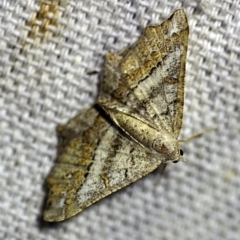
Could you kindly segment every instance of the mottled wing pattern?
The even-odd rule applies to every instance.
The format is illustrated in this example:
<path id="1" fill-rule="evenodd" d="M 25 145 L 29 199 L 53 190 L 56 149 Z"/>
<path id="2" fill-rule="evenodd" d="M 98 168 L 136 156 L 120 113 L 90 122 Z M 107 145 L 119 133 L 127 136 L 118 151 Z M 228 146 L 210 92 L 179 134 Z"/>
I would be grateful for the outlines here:
<path id="1" fill-rule="evenodd" d="M 101 107 L 106 106 L 113 109 L 114 108 L 120 111 L 124 108 L 130 115 L 136 114 L 140 114 L 150 122 L 151 122 L 150 117 L 148 120 L 148 115 L 144 106 L 143 108 L 141 103 L 132 92 L 132 90 L 121 80 L 120 67 L 121 62 L 123 58 L 123 54 L 109 52 L 105 56 L 105 65 L 104 65 L 100 81 L 99 95 L 98 96 L 97 102 Z"/>
<path id="2" fill-rule="evenodd" d="M 100 94 L 98 100 L 98 104 L 107 105 L 115 104 L 117 109 L 118 105 L 125 104 L 130 107 L 132 112 L 139 111 L 140 115 L 145 115 L 148 119 L 158 126 L 159 129 L 164 129 L 173 134 L 177 138 L 180 132 L 182 124 L 184 93 L 184 82 L 186 58 L 188 41 L 188 25 L 186 16 L 183 9 L 179 9 L 174 12 L 171 17 L 159 25 L 154 25 L 146 27 L 143 33 L 135 44 L 126 50 L 119 54 L 109 53 L 106 56 L 106 62 L 100 85 Z"/>
<path id="3" fill-rule="evenodd" d="M 111 124 L 94 108 L 87 109 L 89 110 L 84 110 L 77 116 L 64 125 L 57 127 L 62 140 L 58 159 L 47 179 L 47 183 L 49 190 L 48 198 L 44 213 L 44 220 L 51 222 L 61 221 L 78 213 L 91 204 L 117 190 L 133 182 L 157 168 L 161 162 L 155 158 L 150 152 L 134 142 L 130 140 Z"/>

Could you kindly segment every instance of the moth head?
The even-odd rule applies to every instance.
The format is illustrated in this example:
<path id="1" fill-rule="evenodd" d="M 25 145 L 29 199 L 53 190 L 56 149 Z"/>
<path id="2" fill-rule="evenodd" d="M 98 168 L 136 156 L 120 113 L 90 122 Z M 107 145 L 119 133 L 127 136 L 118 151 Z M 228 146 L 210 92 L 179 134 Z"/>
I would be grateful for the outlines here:
<path id="1" fill-rule="evenodd" d="M 176 139 L 168 137 L 169 138 L 164 139 L 158 138 L 153 141 L 152 148 L 163 156 L 162 161 L 162 162 L 166 163 L 170 162 L 174 162 L 175 163 L 179 161 L 184 161 L 183 155 L 183 151 L 179 148 L 179 144 L 177 140 L 176 142 Z"/>
<path id="2" fill-rule="evenodd" d="M 179 152 L 179 159 L 171 161 L 174 163 L 179 163 L 177 162 L 181 161 L 185 162 L 186 161 L 183 156 L 184 153 L 182 149 L 180 149 Z"/>

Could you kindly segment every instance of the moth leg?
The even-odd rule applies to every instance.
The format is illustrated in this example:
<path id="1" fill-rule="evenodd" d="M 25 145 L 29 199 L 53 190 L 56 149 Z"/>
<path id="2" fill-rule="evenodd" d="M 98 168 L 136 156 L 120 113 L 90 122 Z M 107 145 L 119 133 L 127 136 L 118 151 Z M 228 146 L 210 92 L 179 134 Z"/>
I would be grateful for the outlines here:
<path id="1" fill-rule="evenodd" d="M 157 187 L 160 183 L 162 178 L 167 166 L 167 163 L 161 163 L 160 168 L 160 174 L 158 176 L 157 180 L 155 184 Z"/>

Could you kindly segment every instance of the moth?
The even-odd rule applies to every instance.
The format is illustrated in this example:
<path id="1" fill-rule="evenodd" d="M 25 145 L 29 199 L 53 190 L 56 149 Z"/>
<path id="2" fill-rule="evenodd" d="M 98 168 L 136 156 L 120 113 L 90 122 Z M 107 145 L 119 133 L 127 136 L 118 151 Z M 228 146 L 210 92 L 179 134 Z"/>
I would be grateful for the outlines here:
<path id="1" fill-rule="evenodd" d="M 49 190 L 47 201 L 44 212 L 44 221 L 55 222 L 64 220 L 73 216 L 95 202 L 137 180 L 151 172 L 163 163 L 184 161 L 178 138 L 182 124 L 184 97 L 184 81 L 189 29 L 186 15 L 183 9 L 178 9 L 167 19 L 159 25 L 150 25 L 145 28 L 142 34 L 136 42 L 122 51 L 117 53 L 110 52 L 105 55 L 105 62 L 100 81 L 100 87 L 96 105 L 88 109 L 83 110 L 74 118 L 64 125 L 59 125 L 57 129 L 59 135 L 62 139 L 57 161 L 47 179 L 47 183 Z"/>

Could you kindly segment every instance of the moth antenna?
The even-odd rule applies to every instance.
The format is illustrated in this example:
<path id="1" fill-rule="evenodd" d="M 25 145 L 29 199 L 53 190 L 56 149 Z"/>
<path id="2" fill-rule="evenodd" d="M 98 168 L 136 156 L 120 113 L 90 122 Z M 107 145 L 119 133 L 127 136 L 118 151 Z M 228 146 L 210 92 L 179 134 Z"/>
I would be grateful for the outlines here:
<path id="1" fill-rule="evenodd" d="M 179 139 L 178 142 L 186 142 L 192 139 L 200 137 L 204 134 L 211 131 L 216 130 L 220 127 L 219 126 L 215 126 L 217 127 L 208 128 L 200 132 L 196 133 L 189 137 L 184 139 Z"/>

